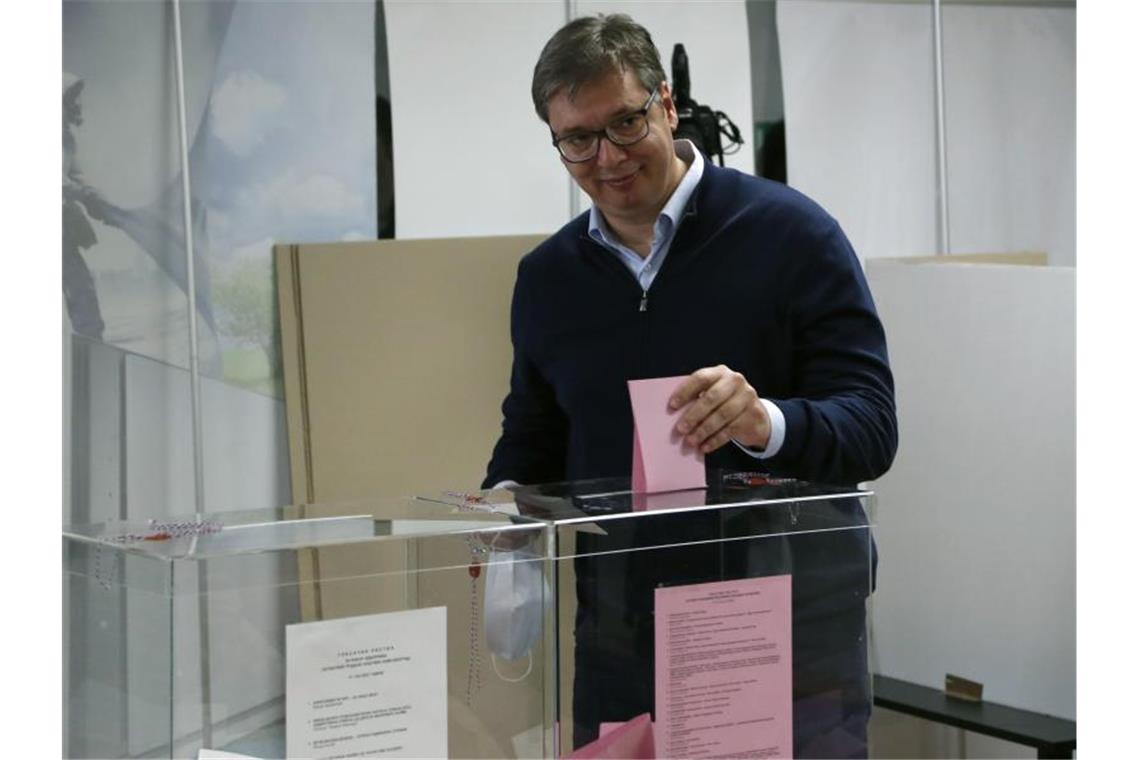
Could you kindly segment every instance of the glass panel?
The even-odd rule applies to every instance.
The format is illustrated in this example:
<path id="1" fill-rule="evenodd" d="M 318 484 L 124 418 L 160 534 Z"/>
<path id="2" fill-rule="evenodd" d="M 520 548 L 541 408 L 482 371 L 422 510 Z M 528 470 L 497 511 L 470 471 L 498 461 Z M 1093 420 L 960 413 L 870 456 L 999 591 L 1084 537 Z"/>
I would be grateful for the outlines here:
<path id="1" fill-rule="evenodd" d="M 868 495 L 836 493 L 828 497 L 804 483 L 771 486 L 784 493 L 765 503 L 759 493 L 766 487 L 740 494 L 740 502 L 713 506 L 716 499 L 732 500 L 727 492 L 711 494 L 686 510 L 675 498 L 667 511 L 628 511 L 640 496 L 621 493 L 578 499 L 584 509 L 614 510 L 603 519 L 585 521 L 575 517 L 559 527 L 557 560 L 560 633 L 575 644 L 562 654 L 561 724 L 574 727 L 561 737 L 564 752 L 596 737 L 601 724 L 624 721 L 651 711 L 657 721 L 658 752 L 699 753 L 697 727 L 719 719 L 726 732 L 771 717 L 758 705 L 731 719 L 714 705 L 705 713 L 688 712 L 688 719 L 667 721 L 661 712 L 663 694 L 656 692 L 664 669 L 676 674 L 677 656 L 667 664 L 655 660 L 667 620 L 657 608 L 656 592 L 668 588 L 790 575 L 791 652 L 776 652 L 791 659 L 792 750 L 795 757 L 865 757 L 871 702 L 866 640 L 867 603 L 873 583 L 874 550 L 865 510 Z M 731 693 L 748 659 L 726 664 L 711 693 Z M 752 658 L 758 656 L 745 645 L 738 656 Z M 802 490 L 804 498 L 785 496 Z"/>
<path id="2" fill-rule="evenodd" d="M 187 112 L 193 201 L 203 229 L 196 231 L 196 246 L 207 276 L 198 280 L 199 298 L 209 304 L 198 324 L 202 338 L 216 336 L 217 352 L 213 366 L 203 366 L 204 373 L 250 390 L 282 397 L 280 343 L 271 243 L 376 238 L 378 221 L 377 172 L 392 153 L 377 154 L 377 126 L 380 79 L 377 38 L 385 33 L 379 2 L 258 2 L 243 0 L 232 3 L 182 3 L 184 65 L 188 84 Z M 262 422 L 266 438 L 276 432 Z"/>
<path id="3" fill-rule="evenodd" d="M 117 348 L 74 335 L 70 339 L 71 376 L 68 392 L 70 399 L 69 429 L 66 433 L 65 446 L 68 450 L 65 475 L 69 499 L 64 506 L 64 523 L 84 523 L 125 517 L 124 454 L 124 352 Z"/>
<path id="4" fill-rule="evenodd" d="M 305 692 L 286 693 L 288 625 L 445 608 L 448 740 L 453 757 L 552 756 L 594 738 L 602 725 L 656 711 L 658 592 L 756 578 L 787 586 L 786 622 L 792 638 L 759 655 L 749 643 L 736 650 L 751 663 L 790 661 L 788 687 L 768 687 L 765 697 L 786 702 L 796 756 L 826 757 L 865 751 L 870 699 L 866 652 L 866 604 L 873 582 L 874 552 L 866 510 L 869 493 L 747 475 L 725 477 L 714 488 L 649 496 L 619 489 L 625 481 L 606 480 L 477 493 L 443 492 L 426 499 L 364 500 L 217 514 L 177 521 L 110 521 L 65 529 L 70 619 L 85 658 L 111 664 L 112 677 L 90 678 L 73 658 L 68 698 L 71 711 L 82 718 L 102 756 L 155 753 L 190 758 L 202 745 L 270 758 L 284 755 L 288 699 L 305 699 Z M 119 618 L 112 628 L 87 611 L 109 605 Z M 674 748 L 682 736 L 675 722 L 659 727 Z M 773 717 L 746 707 L 743 726 Z M 94 705 L 91 682 L 102 683 L 106 704 Z"/>
<path id="5" fill-rule="evenodd" d="M 64 601 L 67 608 L 68 645 L 65 662 L 67 674 L 64 708 L 65 754 L 69 757 L 168 757 L 171 732 L 169 701 L 171 690 L 171 663 L 170 565 L 85 543 L 65 541 Z"/>
<path id="6" fill-rule="evenodd" d="M 484 504 L 499 512 L 548 521 L 556 528 L 554 580 L 557 600 L 560 748 L 563 754 L 596 739 L 603 724 L 626 722 L 647 711 L 662 721 L 655 682 L 662 667 L 654 653 L 660 624 L 655 596 L 659 589 L 790 575 L 791 679 L 791 736 L 789 748 L 797 757 L 840 757 L 866 755 L 871 698 L 867 651 L 867 608 L 874 581 L 875 553 L 868 516 L 873 499 L 869 492 L 749 473 L 718 473 L 709 488 L 656 494 L 631 493 L 628 479 L 617 478 L 527 486 L 470 494 L 451 492 L 431 496 L 447 504 Z M 673 722 L 657 726 L 658 752 L 691 753 L 699 749 L 687 742 L 689 727 Z M 747 713 L 745 721 L 763 720 L 761 713 Z"/>
<path id="7" fill-rule="evenodd" d="M 158 521 L 113 521 L 65 528 L 68 598 L 73 640 L 68 706 L 75 718 L 72 756 L 150 756 L 195 757 L 201 746 L 263 757 L 286 756 L 286 631 L 291 624 L 334 621 L 410 610 L 445 609 L 446 679 L 447 739 L 452 757 L 540 757 L 552 752 L 553 672 L 547 668 L 551 620 L 545 526 L 486 511 L 470 511 L 430 501 L 408 499 L 304 505 Z M 488 623 L 487 583 L 509 590 L 521 579 L 531 581 L 525 621 L 510 620 L 511 609 L 491 608 L 508 616 L 506 633 Z M 86 611 L 110 606 L 119 621 L 112 627 Z"/>
<path id="8" fill-rule="evenodd" d="M 712 475 L 714 484 L 708 488 L 649 494 L 631 492 L 629 477 L 623 477 L 561 482 L 484 491 L 476 493 L 446 492 L 424 497 L 452 504 L 471 503 L 474 499 L 498 512 L 518 514 L 525 518 L 564 524 L 587 520 L 591 521 L 636 517 L 639 512 L 688 511 L 704 508 L 719 509 L 734 505 L 789 503 L 813 499 L 866 496 L 869 492 L 845 487 L 825 485 L 787 478 L 777 478 L 758 473 L 718 472 Z"/>

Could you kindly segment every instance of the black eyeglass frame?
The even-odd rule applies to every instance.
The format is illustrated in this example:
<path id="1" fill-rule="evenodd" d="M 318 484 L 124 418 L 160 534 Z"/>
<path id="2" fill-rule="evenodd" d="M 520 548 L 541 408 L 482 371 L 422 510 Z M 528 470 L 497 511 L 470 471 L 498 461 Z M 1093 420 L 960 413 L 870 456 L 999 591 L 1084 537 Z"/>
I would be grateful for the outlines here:
<path id="1" fill-rule="evenodd" d="M 558 138 L 551 132 L 552 142 L 562 159 L 570 163 L 582 163 L 595 159 L 599 151 L 601 138 L 604 137 L 614 144 L 620 147 L 627 147 L 635 144 L 645 139 L 650 131 L 648 117 L 648 113 L 654 102 L 660 95 L 660 88 L 656 87 L 643 106 L 639 109 L 627 113 L 615 118 L 604 128 L 597 130 L 588 130 L 576 131 Z M 646 127 L 644 133 L 636 139 L 624 141 L 615 138 L 610 132 L 614 124 L 635 116 L 640 116 L 644 118 Z M 594 136 L 594 150 L 588 157 L 576 159 L 567 157 L 560 144 L 571 138 L 578 138 L 586 136 Z"/>

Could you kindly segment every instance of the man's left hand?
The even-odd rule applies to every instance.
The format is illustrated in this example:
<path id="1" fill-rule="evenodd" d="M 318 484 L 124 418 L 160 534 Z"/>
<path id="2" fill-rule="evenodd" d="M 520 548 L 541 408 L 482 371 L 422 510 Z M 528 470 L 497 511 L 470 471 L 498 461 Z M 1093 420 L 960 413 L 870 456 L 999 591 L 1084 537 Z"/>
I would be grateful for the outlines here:
<path id="1" fill-rule="evenodd" d="M 682 414 L 675 427 L 678 433 L 685 436 L 685 443 L 707 454 L 719 448 L 733 439 L 745 446 L 762 449 L 767 447 L 771 433 L 769 417 L 755 390 L 742 375 L 722 365 L 700 369 L 690 375 L 677 389 L 670 398 L 670 409 L 677 410 L 692 401 L 691 406 Z"/>

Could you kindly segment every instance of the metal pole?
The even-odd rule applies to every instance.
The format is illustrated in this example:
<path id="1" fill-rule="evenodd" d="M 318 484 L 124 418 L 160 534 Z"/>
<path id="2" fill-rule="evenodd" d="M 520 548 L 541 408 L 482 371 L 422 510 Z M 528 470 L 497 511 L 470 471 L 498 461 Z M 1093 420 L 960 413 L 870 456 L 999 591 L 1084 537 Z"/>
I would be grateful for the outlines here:
<path id="1" fill-rule="evenodd" d="M 200 517 L 205 514 L 203 475 L 201 394 L 199 363 L 194 247 L 186 109 L 184 63 L 181 23 L 181 0 L 173 0 L 173 12 L 176 76 L 182 179 L 184 232 L 190 347 L 189 355 L 190 371 L 195 510 Z M 213 746 L 212 732 L 208 598 L 206 593 L 207 569 L 200 561 L 198 565 L 199 599 L 199 626 L 201 661 L 200 677 L 201 693 L 202 746 L 208 748 Z M 172 742 L 174 725 L 171 715 Z"/>
<path id="2" fill-rule="evenodd" d="M 941 0 L 932 0 L 933 20 L 936 123 L 937 174 L 938 232 L 938 255 L 950 254 L 950 227 L 947 169 L 945 111 L 942 34 L 942 11 Z"/>
<path id="3" fill-rule="evenodd" d="M 201 389 L 199 369 L 198 332 L 196 301 L 196 287 L 190 182 L 182 42 L 180 16 L 181 0 L 174 0 L 174 36 L 176 60 L 176 74 L 182 177 L 184 229 L 190 348 L 189 354 L 191 389 L 193 440 L 193 457 L 196 513 L 204 513 L 202 450 Z"/>

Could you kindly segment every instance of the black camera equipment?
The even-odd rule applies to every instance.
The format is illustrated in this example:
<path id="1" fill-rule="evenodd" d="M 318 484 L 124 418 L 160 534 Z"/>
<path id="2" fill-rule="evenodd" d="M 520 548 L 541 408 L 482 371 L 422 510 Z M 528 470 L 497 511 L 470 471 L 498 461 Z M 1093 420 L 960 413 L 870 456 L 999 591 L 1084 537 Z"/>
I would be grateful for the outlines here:
<path id="1" fill-rule="evenodd" d="M 710 159 L 715 157 L 720 165 L 724 165 L 723 157 L 734 153 L 744 144 L 738 128 L 725 113 L 697 103 L 690 95 L 690 82 L 688 58 L 683 45 L 677 42 L 674 47 L 672 58 L 673 87 L 672 96 L 678 112 L 679 122 L 673 134 L 676 139 L 689 139 Z M 727 139 L 730 148 L 726 151 L 722 142 L 722 136 Z"/>

